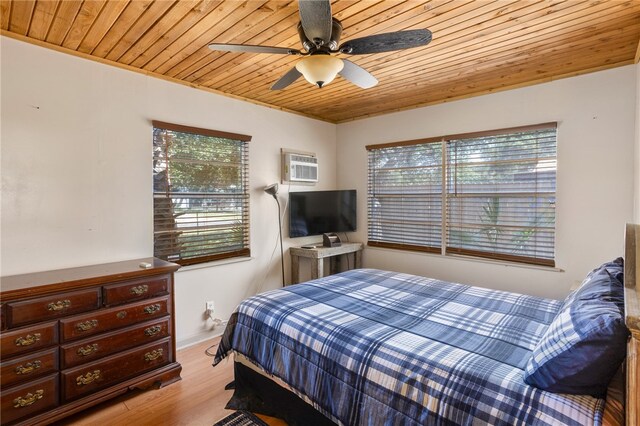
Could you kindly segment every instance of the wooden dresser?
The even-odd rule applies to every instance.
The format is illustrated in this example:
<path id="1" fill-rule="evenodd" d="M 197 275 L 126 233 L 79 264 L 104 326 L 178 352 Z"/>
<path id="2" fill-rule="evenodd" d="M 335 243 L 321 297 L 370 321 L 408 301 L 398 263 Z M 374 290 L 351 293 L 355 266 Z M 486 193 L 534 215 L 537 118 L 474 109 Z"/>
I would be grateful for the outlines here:
<path id="1" fill-rule="evenodd" d="M 1 323 L 0 340 L 1 424 L 47 424 L 135 388 L 147 388 L 154 385 L 161 386 L 180 380 L 181 365 L 176 360 L 174 326 L 173 274 L 180 266 L 153 258 L 135 260 L 30 274 L 2 277 L 0 283 L 0 313 Z"/>

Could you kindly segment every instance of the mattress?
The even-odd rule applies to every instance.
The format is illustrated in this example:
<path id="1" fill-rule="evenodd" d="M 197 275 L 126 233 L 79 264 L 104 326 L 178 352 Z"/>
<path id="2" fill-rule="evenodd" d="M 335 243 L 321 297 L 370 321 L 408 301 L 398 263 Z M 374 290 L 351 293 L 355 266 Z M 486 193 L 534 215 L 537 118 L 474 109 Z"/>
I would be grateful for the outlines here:
<path id="1" fill-rule="evenodd" d="M 214 360 L 214 366 L 232 352 L 240 354 L 268 375 L 275 378 L 335 423 L 344 425 L 481 424 L 553 424 L 579 425 L 602 424 L 604 400 L 589 396 L 554 394 L 527 385 L 523 380 L 523 368 L 533 348 L 555 316 L 562 302 L 542 298 L 469 286 L 399 273 L 369 269 L 359 269 L 261 294 L 243 301 L 232 315 Z"/>

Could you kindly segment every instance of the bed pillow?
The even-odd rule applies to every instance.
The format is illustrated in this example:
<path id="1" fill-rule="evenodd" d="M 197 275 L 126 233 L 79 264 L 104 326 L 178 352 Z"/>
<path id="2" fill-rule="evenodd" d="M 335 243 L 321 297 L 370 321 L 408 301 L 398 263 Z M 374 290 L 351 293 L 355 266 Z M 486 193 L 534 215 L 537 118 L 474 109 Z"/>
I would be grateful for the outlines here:
<path id="1" fill-rule="evenodd" d="M 524 379 L 526 383 L 544 390 L 557 393 L 586 394 L 601 397 L 605 395 L 608 384 L 626 355 L 626 346 L 628 331 L 624 323 L 623 259 L 619 258 L 614 261 L 605 264 L 591 272 L 579 288 L 567 298 L 556 317 L 534 349 L 525 369 Z"/>

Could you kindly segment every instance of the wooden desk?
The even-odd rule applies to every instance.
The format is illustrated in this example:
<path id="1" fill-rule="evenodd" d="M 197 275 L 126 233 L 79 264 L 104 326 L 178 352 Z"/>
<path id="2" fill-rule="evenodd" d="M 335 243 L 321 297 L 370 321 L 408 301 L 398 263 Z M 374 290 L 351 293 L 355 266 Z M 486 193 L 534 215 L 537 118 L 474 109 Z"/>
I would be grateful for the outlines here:
<path id="1" fill-rule="evenodd" d="M 324 259 L 336 256 L 353 254 L 354 258 L 354 268 L 362 268 L 362 257 L 363 243 L 344 243 L 340 246 L 334 247 L 325 247 L 321 245 L 317 245 L 313 248 L 309 248 L 293 247 L 289 249 L 291 258 L 291 276 L 292 284 L 300 283 L 299 274 L 299 257 L 309 258 L 311 262 L 311 280 L 325 276 Z"/>

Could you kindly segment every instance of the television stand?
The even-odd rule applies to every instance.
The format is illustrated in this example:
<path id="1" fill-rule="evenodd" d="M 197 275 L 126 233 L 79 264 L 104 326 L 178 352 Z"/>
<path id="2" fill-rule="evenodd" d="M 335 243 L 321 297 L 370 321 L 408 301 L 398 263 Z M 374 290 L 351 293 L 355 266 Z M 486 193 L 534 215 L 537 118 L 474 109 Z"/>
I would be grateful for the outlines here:
<path id="1" fill-rule="evenodd" d="M 300 282 L 299 273 L 299 257 L 309 258 L 311 263 L 311 279 L 317 279 L 335 273 L 335 267 L 332 267 L 330 273 L 325 274 L 324 260 L 328 259 L 334 266 L 333 257 L 353 254 L 354 262 L 353 261 L 354 268 L 362 268 L 362 257 L 363 243 L 343 243 L 339 246 L 335 247 L 325 247 L 321 243 L 312 245 L 305 245 L 301 247 L 291 247 L 289 250 L 291 258 L 291 278 L 292 284 L 296 284 Z"/>

